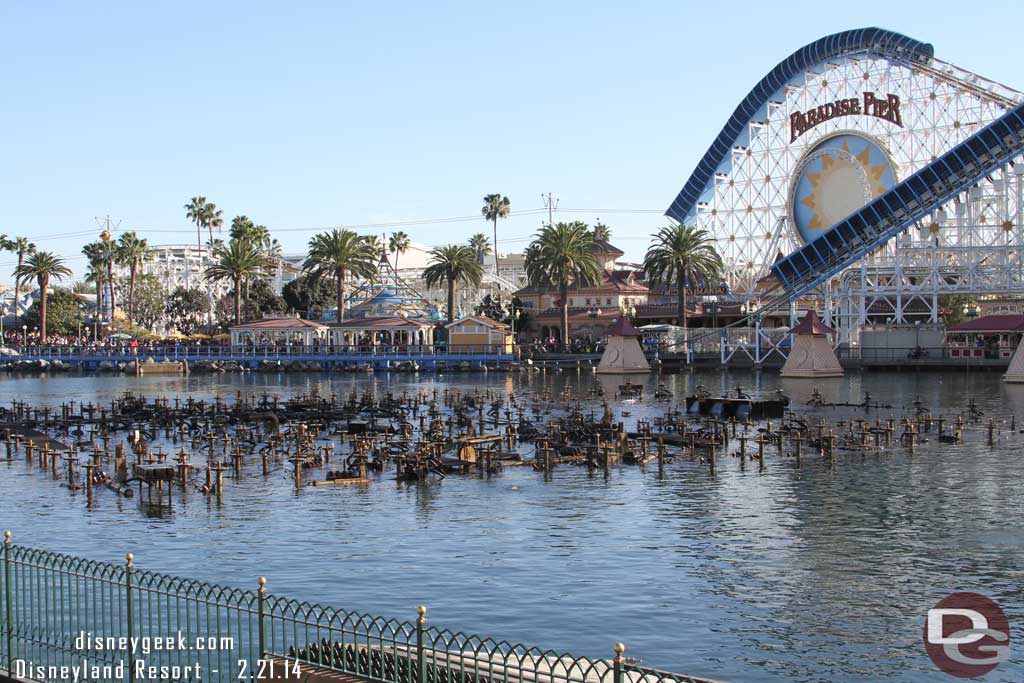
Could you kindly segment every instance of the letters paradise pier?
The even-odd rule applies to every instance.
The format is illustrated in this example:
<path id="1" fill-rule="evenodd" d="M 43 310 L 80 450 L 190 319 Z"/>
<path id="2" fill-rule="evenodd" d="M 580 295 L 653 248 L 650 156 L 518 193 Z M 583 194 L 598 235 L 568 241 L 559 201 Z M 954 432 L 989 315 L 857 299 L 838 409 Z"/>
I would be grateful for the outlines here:
<path id="1" fill-rule="evenodd" d="M 790 117 L 791 143 L 801 135 L 817 125 L 834 118 L 853 115 L 865 115 L 883 119 L 900 127 L 903 126 L 900 109 L 901 105 L 899 96 L 892 94 L 878 96 L 873 92 L 864 91 L 861 98 L 856 97 L 838 100 L 824 104 L 804 112 L 794 112 Z"/>

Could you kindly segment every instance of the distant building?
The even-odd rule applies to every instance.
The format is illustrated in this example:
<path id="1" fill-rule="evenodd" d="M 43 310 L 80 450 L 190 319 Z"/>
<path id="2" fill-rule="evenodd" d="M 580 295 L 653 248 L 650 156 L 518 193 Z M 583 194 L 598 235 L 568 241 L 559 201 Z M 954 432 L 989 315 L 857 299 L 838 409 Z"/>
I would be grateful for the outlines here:
<path id="1" fill-rule="evenodd" d="M 618 263 L 624 252 L 604 240 L 597 240 L 595 255 L 602 272 L 600 282 L 583 288 L 571 283 L 568 291 L 569 323 L 570 341 L 576 338 L 595 341 L 601 338 L 622 312 L 644 305 L 648 300 L 650 293 L 642 272 Z M 557 288 L 541 288 L 526 286 L 514 292 L 527 316 L 527 327 L 522 330 L 522 336 L 561 339 L 561 295 Z"/>

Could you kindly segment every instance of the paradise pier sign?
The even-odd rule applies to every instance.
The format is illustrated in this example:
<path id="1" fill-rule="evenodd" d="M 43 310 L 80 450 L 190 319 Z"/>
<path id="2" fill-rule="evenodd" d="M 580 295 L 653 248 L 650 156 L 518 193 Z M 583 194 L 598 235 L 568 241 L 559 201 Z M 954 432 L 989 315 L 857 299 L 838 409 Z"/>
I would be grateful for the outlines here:
<path id="1" fill-rule="evenodd" d="M 791 143 L 801 135 L 817 125 L 834 118 L 853 115 L 865 115 L 880 118 L 901 127 L 903 126 L 901 117 L 899 96 L 890 93 L 880 98 L 873 92 L 864 91 L 861 98 L 854 97 L 830 102 L 804 112 L 796 112 L 790 115 Z"/>

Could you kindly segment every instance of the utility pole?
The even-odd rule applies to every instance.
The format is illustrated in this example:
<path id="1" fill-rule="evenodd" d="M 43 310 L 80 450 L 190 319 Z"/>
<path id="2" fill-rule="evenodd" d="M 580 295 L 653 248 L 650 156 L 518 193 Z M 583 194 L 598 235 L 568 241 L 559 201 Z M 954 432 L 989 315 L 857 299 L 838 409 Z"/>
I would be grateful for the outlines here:
<path id="1" fill-rule="evenodd" d="M 547 207 L 549 214 L 549 225 L 553 225 L 553 212 L 557 209 L 558 199 L 550 191 L 546 194 L 541 194 L 546 209 Z"/>
<path id="2" fill-rule="evenodd" d="M 113 234 L 119 227 L 121 223 L 121 219 L 113 220 L 108 213 L 105 217 L 93 217 L 97 224 L 102 230 L 100 238 L 105 244 L 109 243 L 113 238 Z M 110 321 L 113 322 L 115 310 L 115 304 L 113 276 L 113 266 L 108 252 L 107 265 L 107 281 L 106 285 L 108 289 L 107 295 L 104 300 L 110 303 Z M 97 308 L 97 315 L 102 317 L 102 312 Z"/>

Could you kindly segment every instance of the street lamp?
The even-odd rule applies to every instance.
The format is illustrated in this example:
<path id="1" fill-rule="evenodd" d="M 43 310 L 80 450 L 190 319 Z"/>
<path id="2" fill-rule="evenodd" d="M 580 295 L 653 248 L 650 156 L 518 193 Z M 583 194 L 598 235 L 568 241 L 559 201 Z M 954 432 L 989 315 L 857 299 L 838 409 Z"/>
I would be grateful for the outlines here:
<path id="1" fill-rule="evenodd" d="M 22 326 L 23 332 L 23 345 L 26 349 L 28 346 L 28 341 L 27 334 L 28 328 L 27 324 Z"/>

